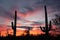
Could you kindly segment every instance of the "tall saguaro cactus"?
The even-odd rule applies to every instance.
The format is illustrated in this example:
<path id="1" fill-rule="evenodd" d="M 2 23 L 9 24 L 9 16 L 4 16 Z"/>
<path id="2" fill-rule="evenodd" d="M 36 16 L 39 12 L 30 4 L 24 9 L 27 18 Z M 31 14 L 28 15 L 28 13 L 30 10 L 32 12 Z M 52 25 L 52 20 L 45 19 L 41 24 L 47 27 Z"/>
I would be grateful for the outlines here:
<path id="1" fill-rule="evenodd" d="M 44 6 L 45 12 L 45 27 L 41 27 L 40 25 L 40 27 L 43 32 L 45 32 L 46 35 L 48 35 L 50 30 L 51 30 L 52 27 L 51 22 L 51 20 L 48 26 L 48 19 L 47 14 L 47 10 L 46 6 Z"/>
<path id="2" fill-rule="evenodd" d="M 16 29 L 17 17 L 17 11 L 15 11 L 15 13 L 14 24 L 12 21 L 11 23 L 13 31 L 14 38 L 16 35 Z"/>

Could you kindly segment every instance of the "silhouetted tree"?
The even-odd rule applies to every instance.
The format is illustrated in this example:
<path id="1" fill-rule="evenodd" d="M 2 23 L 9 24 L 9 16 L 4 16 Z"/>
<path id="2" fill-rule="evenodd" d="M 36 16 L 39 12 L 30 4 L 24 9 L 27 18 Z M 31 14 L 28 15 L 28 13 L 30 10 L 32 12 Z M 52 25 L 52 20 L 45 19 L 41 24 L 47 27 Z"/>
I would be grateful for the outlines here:
<path id="1" fill-rule="evenodd" d="M 27 36 L 31 35 L 30 34 L 29 31 L 31 31 L 29 30 L 33 28 L 27 27 L 29 29 L 25 32 L 27 32 Z"/>
<path id="2" fill-rule="evenodd" d="M 54 22 L 53 23 L 56 25 L 60 25 L 60 16 L 59 16 L 56 14 L 55 13 L 56 18 L 51 20 Z"/>

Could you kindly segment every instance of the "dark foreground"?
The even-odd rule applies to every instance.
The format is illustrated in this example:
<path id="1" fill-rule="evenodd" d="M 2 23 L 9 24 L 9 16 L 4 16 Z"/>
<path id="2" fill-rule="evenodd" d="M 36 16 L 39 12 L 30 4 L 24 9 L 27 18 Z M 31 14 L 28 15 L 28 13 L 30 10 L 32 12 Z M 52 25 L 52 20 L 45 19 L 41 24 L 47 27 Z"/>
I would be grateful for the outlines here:
<path id="1" fill-rule="evenodd" d="M 0 40 L 60 40 L 60 36 L 55 37 L 51 36 L 42 35 L 40 36 L 24 36 L 16 37 L 10 36 L 4 37 L 0 37 Z"/>

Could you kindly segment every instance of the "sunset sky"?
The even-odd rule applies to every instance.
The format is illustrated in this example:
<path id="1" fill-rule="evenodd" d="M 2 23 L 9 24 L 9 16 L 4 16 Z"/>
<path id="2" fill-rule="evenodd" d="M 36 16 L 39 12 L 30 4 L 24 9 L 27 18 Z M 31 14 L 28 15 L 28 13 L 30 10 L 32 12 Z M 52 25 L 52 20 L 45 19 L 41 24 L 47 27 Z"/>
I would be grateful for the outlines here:
<path id="1" fill-rule="evenodd" d="M 0 0 L 0 29 L 4 28 L 7 29 L 7 28 L 10 29 L 11 27 L 11 23 L 14 19 L 14 11 L 17 10 L 17 16 L 18 14 L 17 21 L 17 26 L 26 26 L 35 27 L 39 27 L 40 25 L 44 25 L 45 21 L 44 7 L 45 4 L 47 7 L 48 18 L 48 22 L 53 19 L 56 18 L 55 15 L 56 13 L 59 17 L 60 16 L 59 12 L 60 14 L 60 0 Z M 54 25 L 57 27 L 59 26 Z M 7 25 L 8 25 L 8 26 L 7 27 Z M 9 28 L 9 26 L 10 26 L 10 27 Z"/>

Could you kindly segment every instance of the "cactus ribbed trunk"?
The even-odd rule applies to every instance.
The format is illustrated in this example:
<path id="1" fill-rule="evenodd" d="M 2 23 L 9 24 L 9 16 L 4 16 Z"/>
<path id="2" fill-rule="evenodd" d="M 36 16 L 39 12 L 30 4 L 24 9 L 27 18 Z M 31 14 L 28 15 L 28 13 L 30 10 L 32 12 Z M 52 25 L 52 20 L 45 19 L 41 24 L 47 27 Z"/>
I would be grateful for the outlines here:
<path id="1" fill-rule="evenodd" d="M 14 26 L 14 36 L 16 36 L 16 23 L 17 19 L 16 21 L 17 17 L 17 12 L 15 10 L 15 18 L 14 23 L 15 21 Z"/>
<path id="2" fill-rule="evenodd" d="M 48 33 L 48 19 L 47 14 L 47 10 L 46 6 L 44 6 L 45 10 L 45 22 L 46 32 L 46 36 Z"/>

